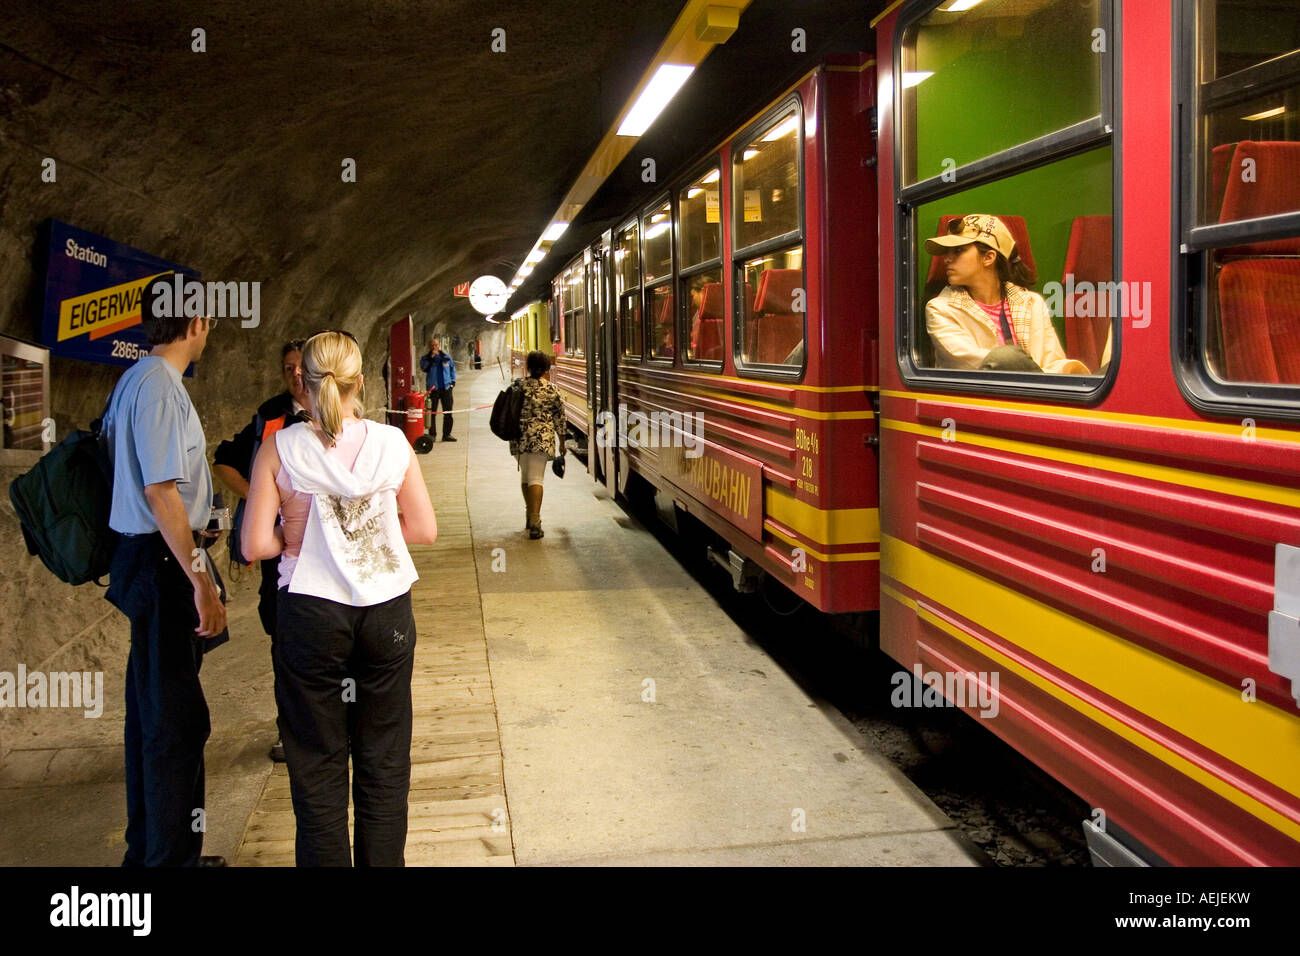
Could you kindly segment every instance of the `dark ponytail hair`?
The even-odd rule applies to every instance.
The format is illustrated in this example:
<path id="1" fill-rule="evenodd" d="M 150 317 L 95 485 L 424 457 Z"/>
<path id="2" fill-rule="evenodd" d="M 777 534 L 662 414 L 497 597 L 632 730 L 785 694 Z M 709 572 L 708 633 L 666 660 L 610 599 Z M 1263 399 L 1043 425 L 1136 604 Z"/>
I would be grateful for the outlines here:
<path id="1" fill-rule="evenodd" d="M 1002 297 L 1006 296 L 1006 285 L 1010 283 L 1026 289 L 1032 288 L 1037 282 L 1037 272 L 1026 262 L 1020 256 L 1018 250 L 1013 249 L 1010 261 L 994 248 L 982 242 L 975 242 L 981 254 L 991 251 L 997 255 L 995 266 L 1000 281 Z"/>

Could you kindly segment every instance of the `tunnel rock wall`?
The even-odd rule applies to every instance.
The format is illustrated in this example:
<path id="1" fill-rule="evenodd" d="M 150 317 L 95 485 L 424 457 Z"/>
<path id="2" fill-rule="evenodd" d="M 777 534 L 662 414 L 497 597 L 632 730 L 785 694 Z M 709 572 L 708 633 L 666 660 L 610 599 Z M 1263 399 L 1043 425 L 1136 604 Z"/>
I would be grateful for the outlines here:
<path id="1" fill-rule="evenodd" d="M 489 6 L 467 0 L 377 3 L 293 0 L 265 6 L 218 0 L 201 3 L 24 1 L 8 4 L 0 29 L 0 333 L 37 342 L 43 297 L 40 225 L 51 217 L 201 271 L 205 279 L 261 282 L 260 323 L 247 329 L 229 317 L 216 329 L 188 387 L 212 449 L 248 421 L 257 403 L 278 390 L 278 350 L 282 341 L 328 327 L 353 331 L 364 347 L 369 409 L 379 407 L 388 325 L 406 313 L 415 314 L 417 341 L 436 323 L 468 340 L 480 335 L 508 368 L 504 327 L 488 327 L 450 288 L 487 271 L 508 278 L 545 224 L 679 9 L 677 0 L 642 0 L 638 4 L 518 2 Z M 90 665 L 126 651 L 126 626 L 93 585 L 64 586 L 26 553 L 6 495 L 0 518 L 0 671 L 74 660 Z M 57 358 L 51 362 L 51 410 L 59 436 L 96 416 L 121 369 Z M 0 761 L 16 740 L 12 714 L 0 715 Z M 505 51 L 491 50 L 496 28 L 505 29 Z M 355 160 L 355 182 L 344 181 L 344 160 Z M 0 468 L 4 487 L 24 468 Z M 42 181 L 47 159 L 54 161 L 55 182 Z"/>

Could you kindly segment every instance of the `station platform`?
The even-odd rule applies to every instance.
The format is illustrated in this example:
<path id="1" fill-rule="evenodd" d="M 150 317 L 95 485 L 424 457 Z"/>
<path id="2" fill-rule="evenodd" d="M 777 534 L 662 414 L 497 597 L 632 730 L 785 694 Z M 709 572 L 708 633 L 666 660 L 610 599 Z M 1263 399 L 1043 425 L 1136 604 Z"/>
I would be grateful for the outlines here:
<path id="1" fill-rule="evenodd" d="M 515 462 L 488 428 L 486 410 L 503 384 L 496 368 L 459 375 L 454 443 L 437 442 L 421 462 L 439 520 L 438 542 L 411 550 L 420 578 L 413 591 L 417 628 L 408 865 L 979 865 L 982 859 L 937 807 L 871 747 L 839 713 L 811 698 L 744 633 L 651 534 L 595 484 L 572 456 L 565 480 L 547 474 L 541 540 L 528 540 Z M 275 734 L 269 647 L 256 619 L 256 582 L 249 575 L 232 585 L 231 640 L 202 670 L 214 728 L 208 747 L 208 830 L 204 848 L 242 866 L 293 866 L 294 823 L 286 770 L 265 758 Z M 89 745 L 58 734 L 0 769 L 0 865 L 116 865 L 122 853 L 121 665 L 105 675 L 109 703 Z"/>

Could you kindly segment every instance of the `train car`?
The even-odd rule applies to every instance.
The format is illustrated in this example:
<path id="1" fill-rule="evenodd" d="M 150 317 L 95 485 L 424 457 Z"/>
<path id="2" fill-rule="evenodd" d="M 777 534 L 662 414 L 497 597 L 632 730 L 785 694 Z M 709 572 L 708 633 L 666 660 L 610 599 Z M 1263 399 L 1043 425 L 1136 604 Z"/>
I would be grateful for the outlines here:
<path id="1" fill-rule="evenodd" d="M 509 334 L 510 350 L 511 377 L 520 377 L 526 374 L 525 360 L 528 353 L 535 350 L 551 353 L 551 340 L 549 328 L 549 312 L 545 303 L 538 301 L 531 303 L 515 312 L 511 317 Z"/>
<path id="2" fill-rule="evenodd" d="M 568 419 L 589 445 L 588 469 L 617 494 L 631 476 L 652 486 L 668 515 L 689 514 L 713 532 L 715 557 L 745 589 L 766 573 L 824 612 L 869 611 L 877 609 L 878 513 L 875 454 L 876 281 L 873 177 L 862 174 L 875 155 L 870 123 L 876 85 L 871 57 L 834 56 L 777 96 L 766 108 L 671 179 L 665 190 L 627 212 L 619 226 L 604 233 L 553 279 L 553 301 L 564 348 L 552 377 L 564 395 Z"/>
<path id="3" fill-rule="evenodd" d="M 586 439 L 593 429 L 592 403 L 589 391 L 589 373 L 591 369 L 587 360 L 592 335 L 591 320 L 587 307 L 589 286 L 595 281 L 598 290 L 597 276 L 588 276 L 588 266 L 595 268 L 588 251 L 574 259 L 552 279 L 552 294 L 549 314 L 551 327 L 554 331 L 554 358 L 550 378 L 560 391 L 570 432 L 579 438 L 578 447 L 586 455 Z M 594 467 L 588 455 L 589 471 Z"/>
<path id="4" fill-rule="evenodd" d="M 1300 490 L 1300 29 L 1300 7 L 1256 0 L 979 0 L 952 4 L 910 0 L 892 5 L 878 20 L 880 305 L 881 643 L 887 653 L 920 673 L 972 675 L 995 686 L 1001 706 L 981 721 L 1095 807 L 1086 827 L 1095 858 L 1129 863 L 1300 864 Z M 939 360 L 926 321 L 946 267 L 926 252 L 925 241 L 969 215 L 1002 217 L 1034 262 L 1064 350 L 1080 374 L 987 371 Z"/>

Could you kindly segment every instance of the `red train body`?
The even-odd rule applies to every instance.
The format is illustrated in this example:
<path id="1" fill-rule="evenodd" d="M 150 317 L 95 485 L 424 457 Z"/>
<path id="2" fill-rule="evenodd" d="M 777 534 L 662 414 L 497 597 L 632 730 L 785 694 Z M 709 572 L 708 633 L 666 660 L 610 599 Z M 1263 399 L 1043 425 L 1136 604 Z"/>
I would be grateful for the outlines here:
<path id="1" fill-rule="evenodd" d="M 1142 3 L 989 0 L 966 6 L 907 0 L 877 19 L 875 55 L 830 59 L 597 241 L 554 282 L 553 315 L 565 341 L 554 372 L 573 428 L 589 438 L 591 472 L 617 491 L 633 472 L 711 529 L 742 557 L 824 612 L 879 611 L 880 646 L 906 668 L 969 676 L 1000 701 L 982 722 L 1097 808 L 1090 835 L 1099 851 L 1181 864 L 1300 864 L 1300 674 L 1300 580 L 1283 579 L 1300 534 L 1300 305 L 1300 194 L 1284 181 L 1300 181 L 1300 134 L 1266 98 L 1300 89 L 1300 50 L 1250 59 L 1249 18 L 1234 17 L 1234 0 L 1146 0 Z M 925 314 L 943 271 L 923 250 L 923 239 L 972 212 L 1002 216 L 1037 267 L 1062 348 L 1089 373 L 1055 376 L 941 368 L 934 355 Z M 762 231 L 781 216 L 782 188 L 749 185 L 792 109 L 798 124 L 799 228 L 766 238 Z M 620 416 L 658 416 L 689 439 L 688 415 L 703 416 L 698 459 L 671 444 L 610 448 L 595 437 Z M 667 273 L 646 258 L 667 214 L 676 240 Z M 718 225 L 717 254 L 703 261 L 690 245 Z M 621 270 L 634 245 L 641 267 L 633 284 Z M 1264 188 L 1244 191 L 1232 177 L 1257 173 Z M 582 282 L 581 312 L 567 289 Z"/>

